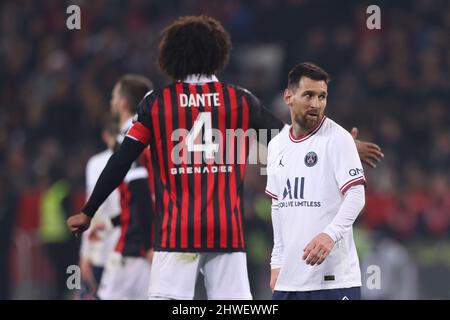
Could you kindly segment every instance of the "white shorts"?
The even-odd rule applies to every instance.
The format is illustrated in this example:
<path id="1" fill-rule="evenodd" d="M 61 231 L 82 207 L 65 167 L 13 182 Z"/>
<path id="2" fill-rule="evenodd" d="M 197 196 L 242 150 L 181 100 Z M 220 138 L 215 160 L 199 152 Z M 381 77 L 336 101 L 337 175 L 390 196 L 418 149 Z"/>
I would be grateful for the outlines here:
<path id="1" fill-rule="evenodd" d="M 244 252 L 222 253 L 203 253 L 165 252 L 158 251 L 154 253 L 152 264 L 152 269 L 150 275 L 149 299 L 169 299 L 192 300 L 194 297 L 196 280 L 199 270 L 204 276 L 204 282 L 208 299 L 231 300 L 231 299 L 248 300 L 252 299 L 248 277 L 247 268 L 246 255 Z"/>
<path id="2" fill-rule="evenodd" d="M 109 256 L 103 272 L 98 292 L 98 297 L 103 300 L 117 300 L 121 299 L 134 300 L 140 300 L 147 299 L 148 293 L 148 288 L 151 266 L 145 258 L 141 257 L 123 257 L 121 253 L 114 251 Z"/>

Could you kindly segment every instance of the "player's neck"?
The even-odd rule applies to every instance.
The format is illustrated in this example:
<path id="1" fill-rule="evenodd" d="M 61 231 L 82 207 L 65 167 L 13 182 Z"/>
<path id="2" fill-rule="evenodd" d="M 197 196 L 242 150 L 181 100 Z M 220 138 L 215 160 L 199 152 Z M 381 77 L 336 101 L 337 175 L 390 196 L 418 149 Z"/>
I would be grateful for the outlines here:
<path id="1" fill-rule="evenodd" d="M 318 122 L 316 125 L 307 128 L 303 126 L 297 122 L 293 120 L 292 123 L 292 128 L 291 128 L 294 138 L 300 138 L 307 135 L 314 130 L 319 126 L 323 119 L 323 116 Z"/>
<path id="2" fill-rule="evenodd" d="M 292 133 L 295 138 L 300 138 L 306 135 L 314 129 L 312 128 L 305 128 L 299 124 L 297 122 L 293 121 L 292 126 Z"/>

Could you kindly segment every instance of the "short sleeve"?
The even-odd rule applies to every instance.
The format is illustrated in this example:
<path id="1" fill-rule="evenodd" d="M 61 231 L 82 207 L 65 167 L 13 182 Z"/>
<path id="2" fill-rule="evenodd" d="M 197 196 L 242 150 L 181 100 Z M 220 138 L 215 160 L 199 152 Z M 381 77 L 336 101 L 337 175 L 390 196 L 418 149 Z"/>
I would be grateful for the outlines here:
<path id="1" fill-rule="evenodd" d="M 366 185 L 366 182 L 363 169 L 357 150 L 354 140 L 348 132 L 344 130 L 341 132 L 336 132 L 331 144 L 331 151 L 335 178 L 339 187 L 340 192 L 343 194 L 351 187 L 360 184 Z"/>
<path id="2" fill-rule="evenodd" d="M 149 144 L 151 136 L 151 115 L 150 111 L 156 101 L 156 98 L 153 90 L 148 92 L 140 102 L 137 109 L 137 113 L 133 119 L 133 124 L 125 135 L 137 141 L 139 141 L 145 145 Z"/>

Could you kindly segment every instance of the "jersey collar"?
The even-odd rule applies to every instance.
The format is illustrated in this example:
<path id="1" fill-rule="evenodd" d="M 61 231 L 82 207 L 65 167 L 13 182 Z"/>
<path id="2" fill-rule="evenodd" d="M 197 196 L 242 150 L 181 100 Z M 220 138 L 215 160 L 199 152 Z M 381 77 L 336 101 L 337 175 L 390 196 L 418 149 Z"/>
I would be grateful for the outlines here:
<path id="1" fill-rule="evenodd" d="M 298 138 L 294 137 L 292 130 L 292 124 L 289 130 L 289 136 L 292 142 L 297 143 L 299 143 L 306 140 L 312 136 L 317 132 L 319 131 L 323 124 L 326 118 L 326 116 L 324 115 L 318 125 L 314 128 L 307 134 L 299 137 Z"/>
<path id="2" fill-rule="evenodd" d="M 216 82 L 220 81 L 218 79 L 215 75 L 188 75 L 182 82 L 194 84 L 202 84 L 210 82 Z"/>

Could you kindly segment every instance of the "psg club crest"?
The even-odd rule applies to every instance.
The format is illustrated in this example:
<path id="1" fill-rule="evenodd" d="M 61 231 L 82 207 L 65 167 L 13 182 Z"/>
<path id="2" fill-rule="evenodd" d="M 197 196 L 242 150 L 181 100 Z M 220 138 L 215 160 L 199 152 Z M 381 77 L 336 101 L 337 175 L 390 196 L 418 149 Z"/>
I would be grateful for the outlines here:
<path id="1" fill-rule="evenodd" d="M 307 153 L 304 159 L 304 162 L 307 167 L 311 167 L 315 165 L 317 162 L 318 161 L 318 157 L 316 153 L 312 151 Z"/>

